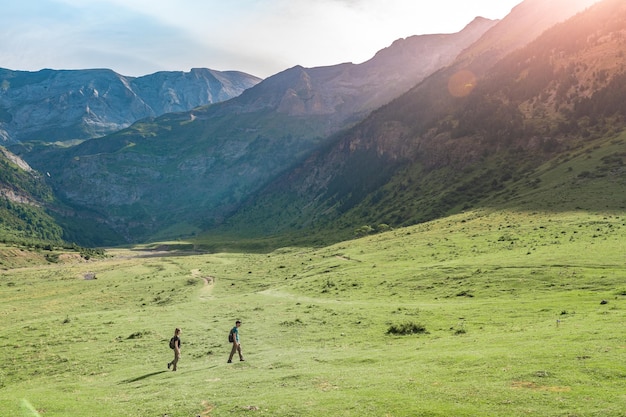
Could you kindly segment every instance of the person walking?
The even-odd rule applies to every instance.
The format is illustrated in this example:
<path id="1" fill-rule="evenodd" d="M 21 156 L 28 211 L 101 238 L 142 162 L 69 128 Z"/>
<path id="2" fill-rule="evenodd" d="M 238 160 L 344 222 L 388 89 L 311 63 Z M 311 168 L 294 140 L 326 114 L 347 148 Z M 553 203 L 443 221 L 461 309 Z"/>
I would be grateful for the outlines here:
<path id="1" fill-rule="evenodd" d="M 170 341 L 170 346 L 174 351 L 174 359 L 167 364 L 168 369 L 172 368 L 172 371 L 177 371 L 177 364 L 180 357 L 181 351 L 181 341 L 180 337 L 181 329 L 176 327 L 174 335 Z"/>
<path id="2" fill-rule="evenodd" d="M 239 328 L 241 325 L 241 321 L 237 320 L 234 327 L 231 330 L 229 334 L 229 341 L 232 342 L 232 347 L 230 355 L 227 363 L 232 363 L 232 359 L 236 351 L 238 354 L 241 362 L 245 360 L 242 354 L 242 350 L 241 345 L 239 339 Z"/>

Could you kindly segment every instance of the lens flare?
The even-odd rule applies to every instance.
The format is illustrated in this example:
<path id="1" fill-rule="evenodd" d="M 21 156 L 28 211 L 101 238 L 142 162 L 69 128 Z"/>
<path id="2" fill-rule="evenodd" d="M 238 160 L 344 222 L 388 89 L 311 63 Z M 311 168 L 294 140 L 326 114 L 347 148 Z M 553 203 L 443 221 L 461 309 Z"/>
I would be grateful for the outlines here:
<path id="1" fill-rule="evenodd" d="M 449 80 L 448 85 L 448 90 L 451 95 L 455 97 L 464 97 L 470 94 L 476 85 L 476 77 L 471 71 L 467 70 L 461 70 L 453 75 Z"/>
<path id="2" fill-rule="evenodd" d="M 21 405 L 23 410 L 29 414 L 24 414 L 26 415 L 34 417 L 41 417 L 40 413 L 33 407 L 27 399 L 22 399 Z"/>

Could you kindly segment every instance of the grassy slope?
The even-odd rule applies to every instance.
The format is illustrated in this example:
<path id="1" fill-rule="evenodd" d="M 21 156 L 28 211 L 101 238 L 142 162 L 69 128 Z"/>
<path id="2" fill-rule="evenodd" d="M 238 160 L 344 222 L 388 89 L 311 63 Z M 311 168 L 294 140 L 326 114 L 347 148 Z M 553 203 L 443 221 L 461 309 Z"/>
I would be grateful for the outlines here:
<path id="1" fill-rule="evenodd" d="M 626 288 L 623 278 L 626 229 L 626 218 L 615 213 L 501 211 L 482 210 L 319 249 L 282 249 L 268 254 L 224 253 L 214 254 L 172 253 L 165 255 L 120 250 L 108 260 L 16 269 L 0 273 L 0 360 L 0 401 L 7 416 L 223 416 L 258 414 L 276 416 L 520 416 L 624 416 Z M 243 319 L 242 339 L 247 362 L 228 364 L 226 335 L 235 318 Z M 172 355 L 166 343 L 175 326 L 183 327 L 183 355 L 178 373 L 167 372 L 165 365 Z M 386 335 L 391 325 L 422 324 L 429 333 L 403 336 Z M 96 273 L 96 280 L 84 280 L 87 273 Z"/>
<path id="2" fill-rule="evenodd" d="M 424 175 L 421 171 L 404 173 L 396 177 L 385 197 L 380 202 L 372 203 L 372 199 L 349 213 L 347 217 L 362 218 L 366 224 L 386 223 L 395 225 L 394 218 L 408 218 L 421 221 L 457 213 L 469 207 L 479 207 L 497 210 L 504 208 L 516 210 L 550 212 L 555 214 L 577 210 L 620 213 L 626 209 L 626 197 L 623 192 L 626 182 L 625 158 L 626 154 L 626 133 L 611 133 L 586 141 L 572 139 L 571 150 L 556 155 L 540 165 L 532 161 L 533 155 L 512 153 L 496 156 L 463 174 L 441 170 Z M 408 186 L 403 183 L 411 181 L 418 185 Z"/>

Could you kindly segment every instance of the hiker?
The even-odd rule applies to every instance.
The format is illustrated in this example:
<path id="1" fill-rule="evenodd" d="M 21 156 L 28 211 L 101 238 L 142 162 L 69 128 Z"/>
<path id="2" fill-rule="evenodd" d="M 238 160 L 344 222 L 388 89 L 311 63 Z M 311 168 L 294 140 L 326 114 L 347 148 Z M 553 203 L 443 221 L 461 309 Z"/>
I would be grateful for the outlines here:
<path id="1" fill-rule="evenodd" d="M 174 359 L 167 364 L 168 369 L 172 368 L 172 372 L 177 370 L 177 364 L 180 357 L 181 349 L 181 342 L 180 337 L 181 329 L 176 327 L 174 335 L 170 341 L 170 346 L 174 351 Z"/>
<path id="2" fill-rule="evenodd" d="M 232 363 L 232 359 L 236 351 L 237 352 L 241 361 L 245 361 L 242 355 L 241 345 L 239 341 L 239 332 L 238 330 L 241 325 L 241 321 L 237 320 L 234 327 L 231 330 L 229 334 L 229 341 L 232 342 L 232 349 L 227 363 Z"/>

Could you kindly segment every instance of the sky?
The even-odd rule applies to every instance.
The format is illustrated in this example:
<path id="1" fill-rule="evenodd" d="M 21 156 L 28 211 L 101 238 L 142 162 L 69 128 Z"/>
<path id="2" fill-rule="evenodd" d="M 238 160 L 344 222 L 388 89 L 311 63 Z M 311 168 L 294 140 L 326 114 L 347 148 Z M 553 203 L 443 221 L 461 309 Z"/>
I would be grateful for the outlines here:
<path id="1" fill-rule="evenodd" d="M 361 63 L 373 57 L 376 52 L 392 44 L 395 40 L 414 35 L 459 32 L 477 16 L 493 19 L 503 19 L 521 0 L 17 0 L 0 0 L 0 68 L 19 70 L 108 68 L 127 76 L 139 76 L 161 71 L 188 71 L 192 68 L 208 68 L 221 71 L 236 70 L 264 78 L 294 66 L 314 67 L 339 64 L 345 62 Z"/>

